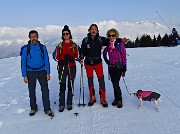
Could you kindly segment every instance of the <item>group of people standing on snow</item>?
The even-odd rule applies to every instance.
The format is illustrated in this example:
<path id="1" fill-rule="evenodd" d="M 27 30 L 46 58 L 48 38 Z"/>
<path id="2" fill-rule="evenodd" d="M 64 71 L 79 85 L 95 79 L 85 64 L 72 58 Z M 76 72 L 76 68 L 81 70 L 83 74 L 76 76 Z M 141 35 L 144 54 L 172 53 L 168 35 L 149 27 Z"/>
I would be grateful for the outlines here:
<path id="1" fill-rule="evenodd" d="M 53 54 L 53 58 L 57 61 L 58 65 L 59 82 L 60 86 L 59 99 L 59 112 L 63 112 L 65 108 L 65 92 L 67 86 L 67 109 L 72 111 L 72 101 L 74 89 L 74 82 L 76 75 L 76 58 L 82 66 L 84 64 L 88 80 L 89 92 L 90 100 L 89 98 L 88 106 L 92 106 L 96 101 L 95 91 L 94 87 L 93 78 L 94 78 L 93 74 L 94 70 L 98 79 L 99 85 L 99 89 L 100 101 L 103 107 L 108 107 L 108 104 L 106 100 L 106 91 L 101 54 L 102 47 L 105 46 L 103 53 L 103 57 L 105 61 L 108 66 L 108 72 L 110 76 L 112 83 L 114 91 L 114 100 L 112 103 L 113 106 L 117 106 L 118 108 L 122 108 L 123 104 L 122 99 L 122 95 L 121 90 L 119 84 L 120 78 L 125 76 L 126 68 L 126 52 L 124 43 L 120 37 L 119 39 L 119 32 L 115 29 L 111 29 L 107 31 L 106 37 L 99 36 L 99 32 L 97 24 L 93 24 L 89 27 L 87 37 L 84 38 L 80 48 L 72 39 L 72 35 L 69 28 L 66 24 L 62 31 L 62 41 L 57 45 L 54 53 Z M 35 90 L 36 86 L 36 80 L 38 80 L 41 87 L 43 104 L 44 108 L 44 112 L 50 116 L 53 116 L 53 113 L 50 107 L 49 93 L 48 84 L 48 80 L 50 80 L 50 66 L 48 54 L 46 47 L 38 41 L 38 32 L 34 30 L 29 32 L 29 38 L 30 40 L 27 45 L 23 46 L 21 50 L 21 63 L 22 75 L 24 78 L 24 82 L 28 84 L 31 110 L 29 116 L 34 116 L 38 109 L 36 102 L 36 94 Z M 68 76 L 68 80 L 66 80 Z"/>

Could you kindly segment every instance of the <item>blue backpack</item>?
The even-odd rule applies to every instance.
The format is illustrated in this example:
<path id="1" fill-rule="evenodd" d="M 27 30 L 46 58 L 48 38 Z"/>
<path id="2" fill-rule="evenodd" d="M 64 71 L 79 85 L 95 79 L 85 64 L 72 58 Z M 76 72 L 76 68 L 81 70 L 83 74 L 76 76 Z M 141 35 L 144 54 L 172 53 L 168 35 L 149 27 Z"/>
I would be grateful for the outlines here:
<path id="1" fill-rule="evenodd" d="M 28 44 L 21 47 L 20 56 L 22 56 L 22 52 L 25 47 L 27 46 L 27 57 L 30 53 L 30 57 L 31 59 L 30 46 L 31 41 L 28 41 Z M 41 55 L 44 59 L 44 53 L 43 44 L 42 44 L 38 41 L 40 47 L 41 53 Z"/>

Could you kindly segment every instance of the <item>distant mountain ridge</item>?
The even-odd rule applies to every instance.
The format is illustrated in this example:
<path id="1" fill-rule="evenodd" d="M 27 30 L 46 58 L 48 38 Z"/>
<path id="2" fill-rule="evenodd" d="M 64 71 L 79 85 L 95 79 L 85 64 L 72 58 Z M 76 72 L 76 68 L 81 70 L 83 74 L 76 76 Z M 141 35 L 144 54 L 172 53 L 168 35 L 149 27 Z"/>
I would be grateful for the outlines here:
<path id="1" fill-rule="evenodd" d="M 137 36 L 141 36 L 143 34 L 148 34 L 152 36 L 155 35 L 169 33 L 171 32 L 168 28 L 161 24 L 155 21 L 141 21 L 132 23 L 130 22 L 118 22 L 113 20 L 109 20 L 109 21 L 96 22 L 99 28 L 101 37 L 102 36 L 106 36 L 106 34 L 107 30 L 111 28 L 115 28 L 119 31 L 120 35 L 120 37 L 126 37 L 134 41 Z M 30 29 L 23 27 L 12 28 L 10 27 L 0 27 L 0 58 L 16 56 L 19 55 L 20 49 L 22 45 L 27 44 L 28 38 L 28 32 L 32 29 Z M 51 25 L 46 25 L 48 26 L 33 28 L 38 31 L 40 36 L 40 41 L 47 46 L 49 53 L 51 53 L 54 49 L 57 44 L 61 41 L 61 32 L 63 28 L 63 26 Z M 78 43 L 79 43 L 79 46 L 82 40 L 87 34 L 89 26 L 90 25 L 86 26 L 79 26 L 73 27 L 69 26 L 71 30 L 73 36 L 73 40 Z"/>

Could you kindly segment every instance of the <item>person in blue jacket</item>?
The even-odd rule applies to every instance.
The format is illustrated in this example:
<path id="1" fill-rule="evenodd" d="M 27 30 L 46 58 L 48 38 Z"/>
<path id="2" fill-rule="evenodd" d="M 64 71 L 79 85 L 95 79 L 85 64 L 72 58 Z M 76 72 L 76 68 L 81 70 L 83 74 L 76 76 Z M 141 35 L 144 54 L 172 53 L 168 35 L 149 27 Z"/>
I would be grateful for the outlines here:
<path id="1" fill-rule="evenodd" d="M 45 114 L 52 116 L 54 115 L 50 107 L 49 93 L 48 84 L 48 80 L 50 80 L 50 66 L 48 53 L 46 47 L 39 42 L 38 39 L 38 32 L 34 30 L 33 30 L 29 32 L 29 39 L 28 44 L 23 46 L 21 49 L 21 63 L 22 77 L 24 78 L 24 82 L 28 84 L 29 94 L 30 100 L 30 104 L 31 110 L 29 114 L 31 116 L 35 115 L 35 114 L 38 110 L 37 104 L 36 101 L 36 81 L 38 80 L 40 84 L 42 93 L 42 97 L 44 109 Z"/>

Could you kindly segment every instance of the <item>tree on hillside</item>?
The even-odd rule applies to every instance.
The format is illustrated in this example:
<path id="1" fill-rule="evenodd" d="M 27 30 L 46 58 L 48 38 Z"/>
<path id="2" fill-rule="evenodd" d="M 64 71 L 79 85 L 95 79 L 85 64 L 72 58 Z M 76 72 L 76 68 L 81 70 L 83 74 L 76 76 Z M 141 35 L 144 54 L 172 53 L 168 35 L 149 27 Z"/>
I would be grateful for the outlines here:
<path id="1" fill-rule="evenodd" d="M 171 44 L 170 39 L 167 33 L 163 36 L 162 41 L 162 46 L 170 46 Z"/>
<path id="2" fill-rule="evenodd" d="M 140 46 L 143 47 L 151 47 L 152 46 L 151 42 L 152 44 L 152 40 L 149 34 L 148 36 L 147 34 L 145 35 L 145 34 L 141 37 L 140 42 Z"/>
<path id="3" fill-rule="evenodd" d="M 139 47 L 140 45 L 140 41 L 138 37 L 138 35 L 135 41 L 135 47 Z"/>
<path id="4" fill-rule="evenodd" d="M 162 39 L 160 33 L 157 38 L 156 45 L 157 46 L 161 46 L 161 43 Z"/>
<path id="5" fill-rule="evenodd" d="M 156 44 L 157 42 L 155 34 L 152 42 L 152 46 L 155 47 L 158 45 Z"/>

